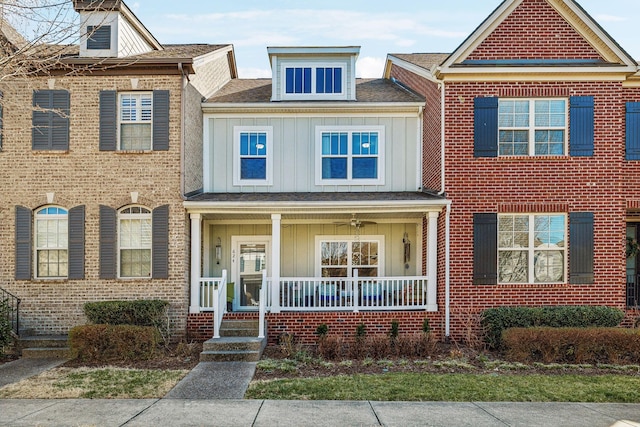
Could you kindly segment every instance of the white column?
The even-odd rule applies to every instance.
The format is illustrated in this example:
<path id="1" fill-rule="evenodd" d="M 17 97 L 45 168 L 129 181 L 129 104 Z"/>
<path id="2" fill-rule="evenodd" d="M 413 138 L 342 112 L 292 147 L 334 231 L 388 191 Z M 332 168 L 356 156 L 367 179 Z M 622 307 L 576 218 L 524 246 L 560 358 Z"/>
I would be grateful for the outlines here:
<path id="1" fill-rule="evenodd" d="M 190 298 L 190 302 L 189 313 L 200 313 L 200 302 L 199 304 L 200 294 L 201 254 L 201 229 L 202 219 L 201 214 L 190 214 L 191 224 L 191 258 L 190 263 L 191 267 Z"/>
<path id="2" fill-rule="evenodd" d="M 428 212 L 428 223 L 427 246 L 427 275 L 428 279 L 427 294 L 427 303 L 428 301 L 427 311 L 437 311 L 437 260 L 438 238 L 438 212 Z"/>
<path id="3" fill-rule="evenodd" d="M 271 265 L 271 275 L 272 279 L 271 282 L 271 313 L 279 313 L 280 311 L 279 297 L 280 289 L 281 241 L 281 214 L 271 214 L 272 224 L 272 245 L 271 256 L 272 260 Z"/>

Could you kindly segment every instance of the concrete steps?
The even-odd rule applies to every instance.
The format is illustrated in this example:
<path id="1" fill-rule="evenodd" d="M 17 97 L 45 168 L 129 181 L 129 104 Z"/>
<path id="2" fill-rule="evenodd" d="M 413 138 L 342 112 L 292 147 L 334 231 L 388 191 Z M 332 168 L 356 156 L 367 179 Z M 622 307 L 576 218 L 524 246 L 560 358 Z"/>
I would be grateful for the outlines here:
<path id="1" fill-rule="evenodd" d="M 266 338 L 258 338 L 258 321 L 250 320 L 223 320 L 220 331 L 221 338 L 213 338 L 203 343 L 203 350 L 200 356 L 200 362 L 235 362 L 239 361 L 254 362 L 259 360 L 266 345 Z"/>
<path id="2" fill-rule="evenodd" d="M 68 337 L 65 335 L 59 335 L 39 336 L 20 336 L 18 343 L 22 357 L 35 359 L 40 358 L 72 358 L 73 354 L 68 344 Z"/>

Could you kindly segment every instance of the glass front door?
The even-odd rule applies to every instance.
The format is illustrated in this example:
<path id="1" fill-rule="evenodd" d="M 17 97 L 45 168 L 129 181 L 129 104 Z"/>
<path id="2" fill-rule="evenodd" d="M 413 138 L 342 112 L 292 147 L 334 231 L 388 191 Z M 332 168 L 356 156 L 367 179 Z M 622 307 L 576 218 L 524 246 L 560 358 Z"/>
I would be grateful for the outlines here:
<path id="1" fill-rule="evenodd" d="M 257 310 L 260 302 L 260 288 L 262 284 L 262 271 L 267 268 L 267 255 L 269 246 L 269 242 L 265 241 L 238 241 L 235 246 L 234 253 L 234 272 L 235 290 L 234 309 L 245 310 Z"/>

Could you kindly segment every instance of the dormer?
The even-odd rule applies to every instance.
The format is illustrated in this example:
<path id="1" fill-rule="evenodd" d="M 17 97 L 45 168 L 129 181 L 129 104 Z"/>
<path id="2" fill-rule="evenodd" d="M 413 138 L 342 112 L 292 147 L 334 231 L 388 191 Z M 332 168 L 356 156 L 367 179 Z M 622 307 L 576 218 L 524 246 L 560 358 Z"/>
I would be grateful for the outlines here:
<path id="1" fill-rule="evenodd" d="M 361 47 L 267 47 L 272 70 L 272 101 L 356 101 L 356 90 L 355 65 Z"/>
<path id="2" fill-rule="evenodd" d="M 80 57 L 121 58 L 147 53 L 157 50 L 163 50 L 162 46 L 126 5 L 122 0 L 74 0 L 74 8 L 80 15 Z"/>

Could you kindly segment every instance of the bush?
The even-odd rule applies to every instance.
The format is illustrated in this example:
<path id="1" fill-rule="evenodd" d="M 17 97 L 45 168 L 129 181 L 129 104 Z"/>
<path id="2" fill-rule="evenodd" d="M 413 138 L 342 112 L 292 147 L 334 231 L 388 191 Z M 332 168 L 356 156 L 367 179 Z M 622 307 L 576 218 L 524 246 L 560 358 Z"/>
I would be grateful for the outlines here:
<path id="1" fill-rule="evenodd" d="M 535 362 L 554 363 L 614 363 L 635 364 L 640 363 L 640 333 L 636 330 L 616 328 L 561 328 L 536 327 L 532 328 L 511 328 L 503 331 L 502 340 L 506 352 L 506 356 L 509 360 L 527 363 Z"/>
<path id="2" fill-rule="evenodd" d="M 96 324 L 122 325 L 145 326 L 154 326 L 158 327 L 162 325 L 169 302 L 161 300 L 132 300 L 128 301 L 110 301 L 90 302 L 85 304 L 84 311 L 90 322 Z"/>
<path id="3" fill-rule="evenodd" d="M 485 334 L 485 340 L 490 348 L 500 348 L 502 332 L 506 329 L 520 327 L 524 328 L 541 326 L 554 327 L 616 327 L 622 320 L 625 313 L 621 310 L 609 307 L 597 306 L 553 306 L 551 307 L 501 307 L 484 310 L 481 315 L 481 325 Z"/>
<path id="4" fill-rule="evenodd" d="M 74 327 L 69 334 L 69 342 L 72 349 L 80 360 L 98 362 L 146 360 L 153 358 L 159 342 L 159 333 L 155 327 L 147 326 L 117 325 L 97 324 L 95 325 L 85 325 Z"/>
<path id="5" fill-rule="evenodd" d="M 12 330 L 11 324 L 9 320 L 10 312 L 10 308 L 6 301 L 3 298 L 0 302 L 0 356 L 4 355 L 5 347 L 9 346 L 13 341 Z"/>

